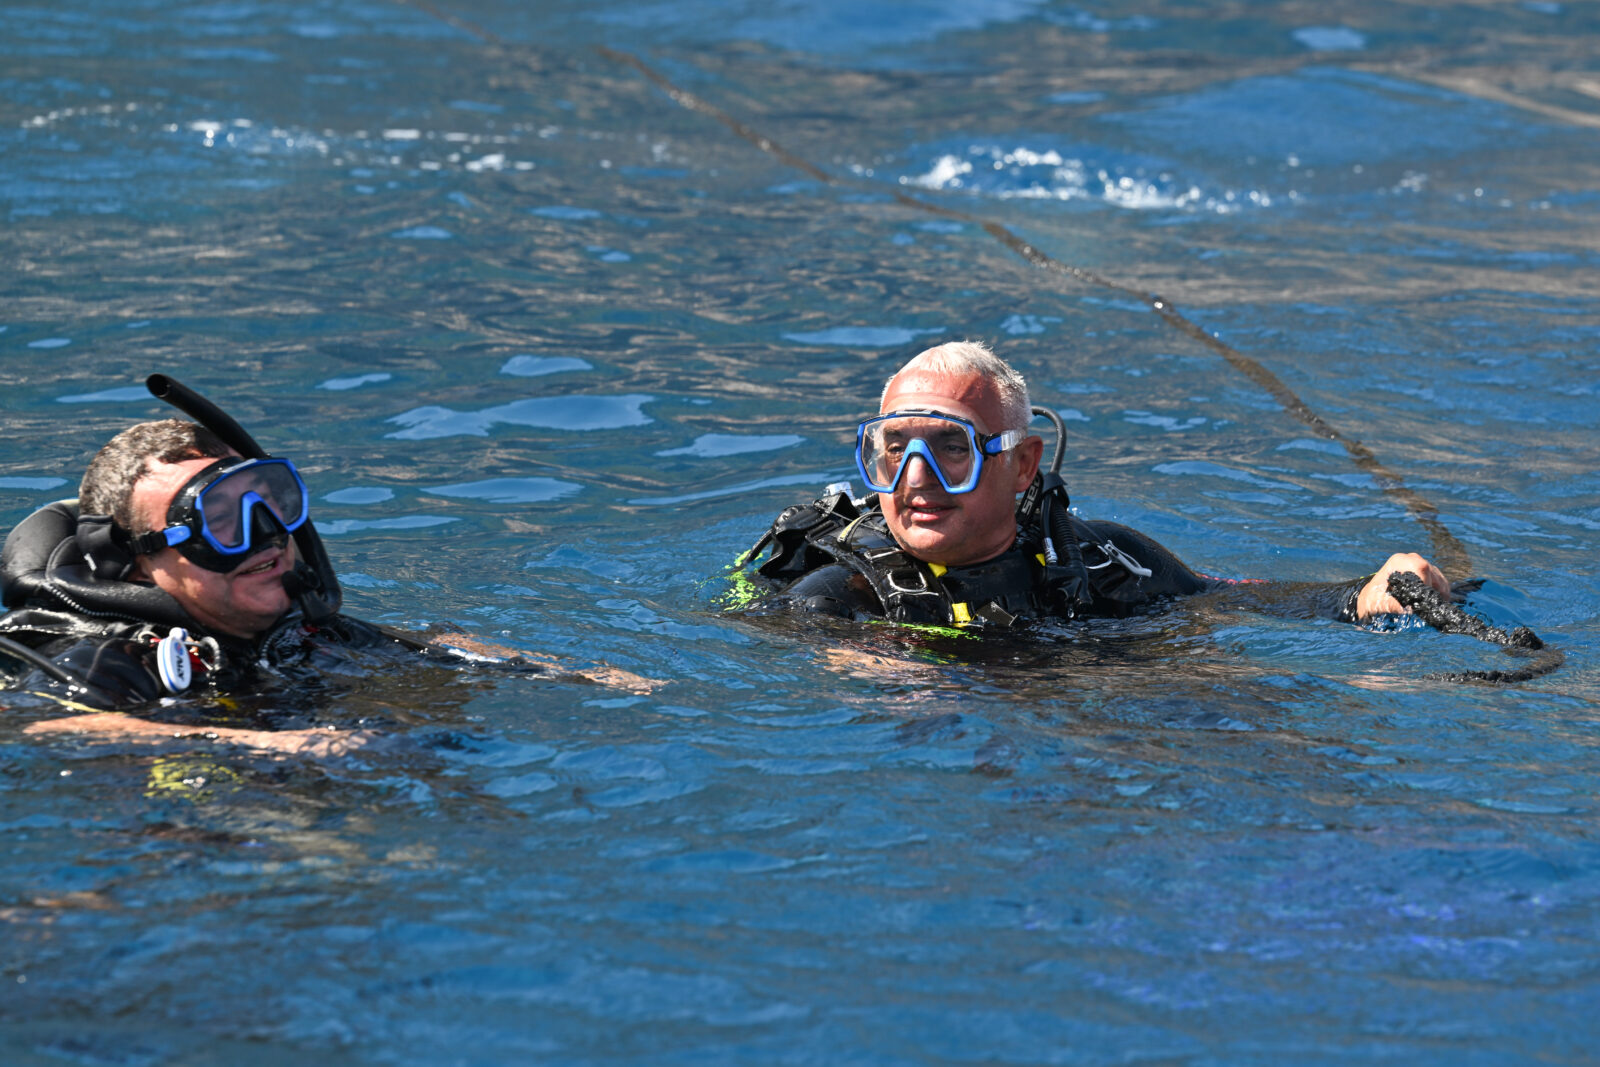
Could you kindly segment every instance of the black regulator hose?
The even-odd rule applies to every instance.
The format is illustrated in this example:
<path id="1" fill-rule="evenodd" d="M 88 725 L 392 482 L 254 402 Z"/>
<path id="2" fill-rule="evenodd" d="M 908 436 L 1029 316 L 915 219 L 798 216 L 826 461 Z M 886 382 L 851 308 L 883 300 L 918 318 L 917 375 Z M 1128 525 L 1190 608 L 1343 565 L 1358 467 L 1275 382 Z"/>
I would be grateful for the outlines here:
<path id="1" fill-rule="evenodd" d="M 33 668 L 51 679 L 68 687 L 69 692 L 80 692 L 100 701 L 105 706 L 111 706 L 116 702 L 88 681 L 69 672 L 43 654 L 34 649 L 8 638 L 0 637 L 0 658 L 9 659 L 19 664 L 25 670 Z"/>
<path id="2" fill-rule="evenodd" d="M 1048 471 L 1059 476 L 1065 453 L 1066 433 L 1064 422 L 1057 412 L 1052 409 L 1041 406 L 1032 406 L 1031 411 L 1034 416 L 1043 416 L 1051 422 L 1056 433 L 1056 437 L 1052 459 Z"/>
<path id="3" fill-rule="evenodd" d="M 1064 458 L 1066 433 L 1064 422 L 1055 410 L 1035 405 L 1031 409 L 1034 416 L 1043 416 L 1051 422 L 1056 432 L 1054 451 L 1048 468 L 1040 471 L 1024 498 L 1023 509 L 1027 513 L 1037 508 L 1041 532 L 1045 535 L 1046 566 L 1062 566 L 1068 573 L 1056 586 L 1056 591 L 1065 601 L 1065 606 L 1070 610 L 1090 604 L 1093 598 L 1089 575 L 1082 558 L 1078 537 L 1070 517 L 1070 497 L 1064 481 L 1059 472 Z"/>
<path id="4" fill-rule="evenodd" d="M 1429 625 L 1444 633 L 1466 635 L 1502 647 L 1508 654 L 1528 656 L 1533 660 L 1528 667 L 1513 671 L 1495 670 L 1427 674 L 1430 679 L 1463 682 L 1479 682 L 1493 684 L 1511 684 L 1530 680 L 1553 672 L 1564 664 L 1564 654 L 1558 649 L 1547 646 L 1531 629 L 1521 626 L 1507 632 L 1467 612 L 1426 584 L 1417 575 L 1407 572 L 1395 572 L 1387 578 L 1387 590 L 1392 597 Z"/>
<path id="5" fill-rule="evenodd" d="M 293 570 L 283 578 L 285 590 L 299 605 L 307 622 L 319 623 L 337 614 L 342 602 L 342 590 L 314 525 L 309 519 L 292 534 L 300 555 Z M 179 409 L 210 431 L 241 456 L 252 459 L 268 458 L 268 454 L 240 424 L 208 399 L 169 376 L 154 373 L 146 379 L 146 387 L 153 396 Z"/>

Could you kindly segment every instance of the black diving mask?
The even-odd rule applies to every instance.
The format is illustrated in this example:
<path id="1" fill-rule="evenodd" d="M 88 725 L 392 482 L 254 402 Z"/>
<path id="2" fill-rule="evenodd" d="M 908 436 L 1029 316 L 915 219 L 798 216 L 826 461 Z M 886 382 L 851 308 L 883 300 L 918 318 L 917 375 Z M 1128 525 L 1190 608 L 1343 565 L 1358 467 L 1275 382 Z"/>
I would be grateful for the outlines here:
<path id="1" fill-rule="evenodd" d="M 281 458 L 245 459 L 229 457 L 204 467 L 179 490 L 169 508 L 166 528 L 131 539 L 134 552 L 144 556 L 172 546 L 197 566 L 220 573 L 230 573 L 257 551 L 285 544 L 289 535 L 305 524 L 309 517 L 309 494 L 293 463 Z"/>

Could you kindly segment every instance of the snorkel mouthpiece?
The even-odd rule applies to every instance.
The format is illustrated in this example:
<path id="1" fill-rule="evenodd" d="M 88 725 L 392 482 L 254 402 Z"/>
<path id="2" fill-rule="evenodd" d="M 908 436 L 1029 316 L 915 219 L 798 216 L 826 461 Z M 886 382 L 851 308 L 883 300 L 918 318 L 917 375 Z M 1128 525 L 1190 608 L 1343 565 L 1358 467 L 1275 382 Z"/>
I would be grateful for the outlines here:
<path id="1" fill-rule="evenodd" d="M 281 581 L 284 590 L 291 600 L 299 601 L 306 596 L 316 594 L 319 590 L 319 584 L 315 570 L 302 561 L 297 560 L 292 568 L 282 576 Z"/>

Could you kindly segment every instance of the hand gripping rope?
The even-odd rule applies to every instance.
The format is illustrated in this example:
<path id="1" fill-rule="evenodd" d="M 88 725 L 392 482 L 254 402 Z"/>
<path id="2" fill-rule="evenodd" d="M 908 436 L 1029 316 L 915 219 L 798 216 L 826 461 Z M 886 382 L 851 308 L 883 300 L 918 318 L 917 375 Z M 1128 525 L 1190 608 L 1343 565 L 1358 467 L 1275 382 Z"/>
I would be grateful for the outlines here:
<path id="1" fill-rule="evenodd" d="M 1398 571 L 1390 575 L 1387 582 L 1388 593 L 1429 625 L 1443 633 L 1464 635 L 1501 646 L 1508 654 L 1529 657 L 1531 661 L 1528 667 L 1516 670 L 1497 670 L 1433 673 L 1424 676 L 1436 680 L 1501 684 L 1524 682 L 1552 672 L 1564 664 L 1564 654 L 1558 649 L 1547 646 L 1531 629 L 1519 626 L 1507 632 L 1464 610 L 1427 585 L 1416 574 Z"/>

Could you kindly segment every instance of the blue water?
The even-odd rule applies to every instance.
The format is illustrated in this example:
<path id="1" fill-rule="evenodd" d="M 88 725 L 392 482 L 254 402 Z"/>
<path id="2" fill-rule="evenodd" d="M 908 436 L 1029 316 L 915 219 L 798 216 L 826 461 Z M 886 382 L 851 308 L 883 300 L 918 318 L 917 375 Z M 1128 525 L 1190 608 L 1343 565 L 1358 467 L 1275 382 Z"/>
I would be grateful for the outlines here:
<path id="1" fill-rule="evenodd" d="M 1026 0 L 819 3 L 723 2 L 170 4 L 93 1 L 0 10 L 1 526 L 71 492 L 93 449 L 128 422 L 164 414 L 139 383 L 158 370 L 206 392 L 305 472 L 353 614 L 415 629 L 441 628 L 655 680 L 648 692 L 556 678 L 376 662 L 241 701 L 229 724 L 370 728 L 383 742 L 341 759 L 282 758 L 181 739 L 159 749 L 24 735 L 60 710 L 15 694 L 0 731 L 0 1059 L 8 1064 L 1429 1063 L 1593 1063 L 1600 992 L 1600 730 L 1596 266 L 1600 266 L 1599 14 L 1588 4 L 1324 5 L 1087 4 Z M 785 505 L 851 473 L 852 430 L 898 362 L 942 339 L 990 340 L 1067 421 L 1073 499 L 1084 514 L 1133 524 L 1213 575 L 1331 581 L 1434 541 L 1403 502 L 1218 356 L 1126 293 L 1030 267 L 981 227 L 996 221 L 1059 261 L 1153 293 L 1273 374 L 1430 503 L 1486 584 L 1470 606 L 1500 625 L 1527 624 L 1567 655 L 1561 670 L 1518 687 L 1463 686 L 1428 674 L 1518 665 L 1487 645 L 1413 628 L 1387 634 L 1215 605 L 1015 639 L 973 641 L 725 614 L 721 571 Z M 624 50 L 828 176 L 787 165 L 595 47 Z"/>

